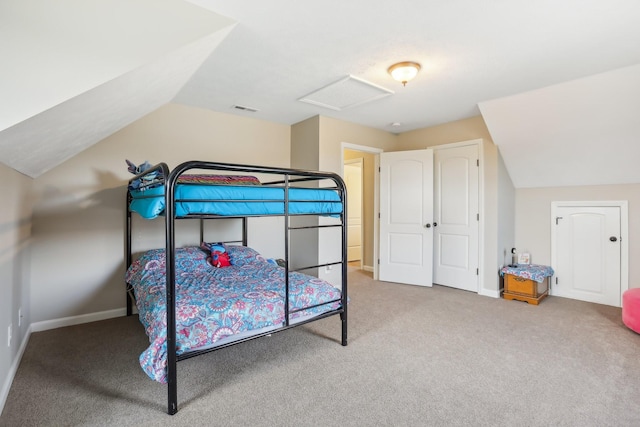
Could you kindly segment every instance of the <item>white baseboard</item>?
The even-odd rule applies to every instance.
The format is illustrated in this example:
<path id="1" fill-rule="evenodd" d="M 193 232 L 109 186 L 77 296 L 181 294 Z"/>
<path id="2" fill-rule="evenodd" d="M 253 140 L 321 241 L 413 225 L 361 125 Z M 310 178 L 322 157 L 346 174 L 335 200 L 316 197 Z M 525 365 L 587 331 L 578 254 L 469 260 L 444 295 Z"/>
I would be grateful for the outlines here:
<path id="1" fill-rule="evenodd" d="M 370 272 L 374 272 L 374 268 L 375 267 L 371 266 L 364 265 L 363 268 L 364 271 Z"/>
<path id="2" fill-rule="evenodd" d="M 120 308 L 111 310 L 75 316 L 66 317 L 62 318 L 44 321 L 32 323 L 30 327 L 32 332 L 38 332 L 63 327 L 70 326 L 113 318 L 118 317 L 126 316 L 126 308 Z"/>
<path id="3" fill-rule="evenodd" d="M 29 340 L 31 333 L 31 327 L 29 327 L 23 340 L 19 348 L 15 358 L 13 362 L 10 367 L 8 374 L 0 392 L 0 415 L 3 410 L 14 378 L 16 373 Z"/>
<path id="4" fill-rule="evenodd" d="M 10 368 L 9 372 L 0 392 L 0 414 L 1 414 L 5 404 L 14 378 L 29 340 L 30 336 L 32 332 L 39 332 L 47 330 L 104 320 L 117 317 L 121 317 L 126 315 L 126 308 L 120 308 L 106 311 L 62 318 L 32 323 L 28 328 L 25 336 L 21 344 L 17 354 Z"/>
<path id="5" fill-rule="evenodd" d="M 500 298 L 500 290 L 493 290 L 481 289 L 478 291 L 478 295 L 486 296 L 494 298 Z"/>

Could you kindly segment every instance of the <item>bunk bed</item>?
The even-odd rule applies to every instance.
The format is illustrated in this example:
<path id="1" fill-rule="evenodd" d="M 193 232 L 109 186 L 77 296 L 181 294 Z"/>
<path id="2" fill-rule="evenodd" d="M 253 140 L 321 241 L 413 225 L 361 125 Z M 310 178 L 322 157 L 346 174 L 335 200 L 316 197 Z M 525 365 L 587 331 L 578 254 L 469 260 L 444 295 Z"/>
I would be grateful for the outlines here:
<path id="1" fill-rule="evenodd" d="M 127 192 L 126 223 L 126 293 L 127 315 L 131 315 L 135 304 L 151 344 L 140 357 L 140 364 L 147 375 L 168 386 L 168 414 L 177 413 L 177 362 L 198 355 L 338 314 L 341 320 L 341 345 L 347 346 L 346 188 L 338 174 L 302 170 L 198 161 L 188 161 L 170 170 L 165 162 L 150 167 L 130 179 Z M 338 228 L 340 235 L 337 261 L 294 267 L 289 258 L 292 251 L 292 234 L 299 230 L 319 229 Z M 284 258 L 278 263 L 267 259 L 248 246 L 248 217 L 283 216 Z M 230 260 L 223 269 L 211 266 L 211 256 L 200 243 L 205 241 L 204 222 L 222 218 L 241 221 L 241 239 L 216 243 Z M 134 261 L 132 251 L 133 211 L 145 219 L 164 218 L 165 247 L 146 251 Z M 176 247 L 176 220 L 197 219 L 200 223 L 200 242 L 194 246 Z M 340 287 L 304 272 L 340 265 Z M 298 216 L 333 217 L 332 221 L 294 222 L 293 218 Z M 194 175 L 184 173 L 193 170 L 207 173 Z M 255 175 L 269 179 L 261 183 Z"/>

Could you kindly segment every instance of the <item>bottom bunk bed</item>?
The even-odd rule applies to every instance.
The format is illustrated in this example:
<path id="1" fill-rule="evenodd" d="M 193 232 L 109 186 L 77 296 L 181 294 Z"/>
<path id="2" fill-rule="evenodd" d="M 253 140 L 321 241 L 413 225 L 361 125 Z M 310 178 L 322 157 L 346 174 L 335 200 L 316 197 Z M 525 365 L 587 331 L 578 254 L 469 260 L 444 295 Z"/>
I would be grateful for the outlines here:
<path id="1" fill-rule="evenodd" d="M 165 248 L 146 250 L 136 261 L 132 260 L 132 230 L 131 212 L 136 210 L 134 201 L 136 191 L 130 186 L 127 198 L 127 268 L 125 279 L 127 286 L 127 313 L 132 314 L 132 301 L 137 306 L 139 318 L 149 338 L 150 345 L 140 356 L 140 364 L 146 374 L 155 381 L 168 384 L 168 414 L 177 413 L 177 361 L 334 315 L 341 316 L 341 345 L 347 345 L 346 216 L 344 204 L 346 193 L 343 181 L 336 174 L 202 162 L 188 162 L 179 166 L 170 173 L 166 164 L 160 164 L 136 176 L 131 182 L 153 172 L 163 187 L 161 209 L 155 208 L 153 216 L 164 215 L 166 240 Z M 192 168 L 278 175 L 281 179 L 263 187 L 272 193 L 261 199 L 253 188 L 251 198 L 243 198 L 234 191 L 234 199 L 225 194 L 225 199 L 178 199 L 176 187 L 183 172 Z M 290 234 L 294 229 L 341 227 L 341 255 L 338 261 L 290 270 Z M 242 218 L 242 241 L 182 247 L 175 247 L 175 219 L 200 218 L 200 236 L 203 241 L 203 218 L 213 219 L 222 218 Z M 318 200 L 299 199 L 305 215 L 331 215 L 340 218 L 336 225 L 323 225 L 296 227 L 291 225 L 290 217 L 302 213 L 288 204 L 293 182 L 328 179 L 336 184 L 329 191 L 339 197 L 328 209 L 321 201 L 318 208 L 312 207 Z M 285 259 L 277 263 L 247 246 L 247 216 L 276 216 L 284 216 L 285 230 Z M 340 287 L 300 271 L 336 264 L 342 265 Z M 185 202 L 204 210 L 202 214 L 193 211 L 177 214 L 174 207 Z M 222 202 L 233 205 L 227 216 L 223 208 L 212 216 L 210 206 Z M 273 196 L 274 189 L 282 190 L 280 201 Z M 251 205 L 248 212 L 243 212 L 240 203 Z M 214 262 L 215 256 L 222 256 L 223 262 Z M 262 213 L 259 204 L 269 207 Z M 159 197 L 156 189 L 152 197 Z M 273 210 L 279 202 L 280 208 Z"/>
<path id="2" fill-rule="evenodd" d="M 207 260 L 208 254 L 199 247 L 178 248 L 175 252 L 176 265 L 176 353 L 181 355 L 192 350 L 205 350 L 259 333 L 269 332 L 285 326 L 284 289 L 284 268 L 270 262 L 251 248 L 244 246 L 224 245 L 232 265 L 216 269 Z M 165 269 L 166 258 L 164 249 L 146 251 L 127 271 L 126 280 L 131 286 L 135 296 L 140 319 L 150 340 L 150 346 L 140 355 L 140 364 L 149 377 L 162 383 L 167 383 L 167 346 L 165 289 L 166 283 Z M 341 301 L 341 292 L 326 281 L 297 272 L 291 272 L 289 276 L 289 301 L 290 325 L 339 308 Z"/>

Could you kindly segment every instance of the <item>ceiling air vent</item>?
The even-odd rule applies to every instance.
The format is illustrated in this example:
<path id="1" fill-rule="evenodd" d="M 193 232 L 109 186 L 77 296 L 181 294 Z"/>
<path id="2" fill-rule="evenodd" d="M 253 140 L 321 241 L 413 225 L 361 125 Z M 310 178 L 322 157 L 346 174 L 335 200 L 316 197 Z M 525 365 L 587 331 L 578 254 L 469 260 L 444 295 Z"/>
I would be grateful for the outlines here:
<path id="1" fill-rule="evenodd" d="M 387 89 L 350 75 L 315 91 L 299 99 L 299 101 L 339 111 L 350 108 L 385 97 L 394 93 L 393 91 Z"/>
<path id="2" fill-rule="evenodd" d="M 259 111 L 258 109 L 251 107 L 239 105 L 235 105 L 231 108 L 233 108 L 237 110 L 245 111 L 254 113 Z"/>

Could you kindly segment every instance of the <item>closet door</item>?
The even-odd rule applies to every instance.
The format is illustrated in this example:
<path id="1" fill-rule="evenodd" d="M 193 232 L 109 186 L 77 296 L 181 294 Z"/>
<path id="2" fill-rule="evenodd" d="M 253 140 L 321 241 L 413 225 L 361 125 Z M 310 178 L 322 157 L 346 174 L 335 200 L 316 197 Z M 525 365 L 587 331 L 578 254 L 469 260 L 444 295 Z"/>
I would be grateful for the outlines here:
<path id="1" fill-rule="evenodd" d="M 400 283 L 427 286 L 432 286 L 433 236 L 432 218 L 433 214 L 433 149 L 426 150 L 380 153 L 380 243 L 379 280 Z"/>
<path id="2" fill-rule="evenodd" d="M 478 145 L 470 145 L 459 147 L 436 149 L 434 155 L 434 194 L 434 283 L 474 292 L 478 292 L 479 242 L 479 182 Z"/>
<path id="3" fill-rule="evenodd" d="M 557 205 L 562 202 L 552 203 L 552 263 L 555 273 L 551 288 L 552 295 L 619 307 L 621 306 L 621 265 L 622 251 L 621 244 L 623 237 L 621 219 L 621 206 L 605 205 L 613 202 L 593 202 L 592 206 L 583 205 L 579 206 Z"/>

